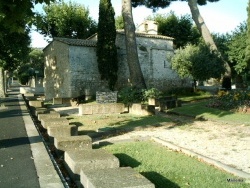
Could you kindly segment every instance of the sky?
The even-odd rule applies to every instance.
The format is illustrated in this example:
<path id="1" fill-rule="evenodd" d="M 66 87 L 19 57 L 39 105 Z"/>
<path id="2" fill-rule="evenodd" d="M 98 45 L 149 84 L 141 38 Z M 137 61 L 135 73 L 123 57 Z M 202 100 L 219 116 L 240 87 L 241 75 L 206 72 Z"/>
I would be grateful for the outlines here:
<path id="1" fill-rule="evenodd" d="M 204 6 L 199 6 L 200 12 L 207 26 L 212 33 L 218 33 L 222 34 L 229 33 L 236 29 L 241 23 L 247 20 L 247 10 L 248 0 L 220 0 L 219 2 L 211 3 L 208 2 L 208 4 Z M 143 7 L 144 6 L 133 8 L 133 17 L 135 25 L 142 23 L 144 19 L 155 14 L 168 14 L 171 10 L 178 16 L 190 14 L 190 10 L 187 2 L 175 1 L 177 2 L 172 2 L 170 6 L 164 9 L 160 9 L 155 13 L 150 9 Z M 99 0 L 71 0 L 73 2 L 84 5 L 84 6 L 89 8 L 90 16 L 98 22 Z M 48 43 L 43 36 L 38 33 L 34 31 L 31 34 L 32 43 L 31 44 L 32 47 L 37 47 L 41 48 L 45 47 Z M 111 0 L 113 6 L 115 10 L 116 16 L 121 15 L 122 0 Z M 38 5 L 35 7 L 35 11 L 42 12 L 42 5 Z M 69 2 L 70 0 L 64 0 L 64 2 Z"/>

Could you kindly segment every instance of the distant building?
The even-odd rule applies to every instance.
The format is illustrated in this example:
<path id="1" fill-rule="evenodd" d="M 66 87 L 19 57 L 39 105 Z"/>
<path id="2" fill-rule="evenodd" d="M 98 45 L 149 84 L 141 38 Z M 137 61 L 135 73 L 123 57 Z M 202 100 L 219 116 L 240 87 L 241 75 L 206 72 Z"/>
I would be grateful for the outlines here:
<path id="1" fill-rule="evenodd" d="M 45 60 L 45 75 L 44 82 L 46 99 L 75 97 L 84 94 L 88 89 L 93 95 L 96 91 L 107 90 L 108 86 L 106 81 L 100 80 L 100 75 L 98 69 L 96 51 L 96 46 L 97 36 L 96 34 L 86 40 L 62 38 L 55 38 L 44 48 Z M 162 90 L 167 90 L 173 87 L 182 86 L 188 84 L 186 80 L 180 79 L 176 72 L 171 69 L 170 62 L 166 59 L 173 55 L 173 38 L 159 35 L 153 33 L 158 30 L 154 22 L 147 22 L 148 24 L 147 33 L 141 31 L 136 33 L 136 37 L 138 49 L 138 54 L 139 60 L 145 81 L 148 88 L 155 87 Z M 116 86 L 116 90 L 128 85 L 129 73 L 127 62 L 124 31 L 117 31 L 116 44 L 118 48 L 118 59 L 119 63 L 118 78 Z"/>

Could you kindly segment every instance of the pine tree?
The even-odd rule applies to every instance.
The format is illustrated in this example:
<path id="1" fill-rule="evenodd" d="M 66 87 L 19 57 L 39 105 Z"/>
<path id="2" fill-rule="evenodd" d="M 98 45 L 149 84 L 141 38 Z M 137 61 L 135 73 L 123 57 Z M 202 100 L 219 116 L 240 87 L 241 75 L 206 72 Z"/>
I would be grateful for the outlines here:
<path id="1" fill-rule="evenodd" d="M 247 46 L 245 56 L 245 60 L 247 63 L 248 68 L 250 69 L 250 0 L 249 0 L 247 10 L 248 15 L 247 24 L 248 29 L 247 32 L 247 42 L 246 40 Z"/>
<path id="2" fill-rule="evenodd" d="M 111 0 L 100 0 L 99 9 L 99 18 L 98 25 L 97 40 L 98 38 L 97 45 L 97 59 L 99 72 L 102 80 L 107 80 L 109 85 L 109 89 L 114 90 L 117 79 L 118 64 L 117 53 L 117 49 L 115 44 L 116 38 L 115 17 L 114 19 L 115 13 L 111 3 Z"/>

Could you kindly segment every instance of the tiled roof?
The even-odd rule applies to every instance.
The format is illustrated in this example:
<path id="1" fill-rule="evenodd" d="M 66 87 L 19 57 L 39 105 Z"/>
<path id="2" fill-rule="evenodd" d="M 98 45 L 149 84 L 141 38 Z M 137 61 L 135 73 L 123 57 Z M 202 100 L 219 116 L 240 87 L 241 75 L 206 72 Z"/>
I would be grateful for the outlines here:
<path id="1" fill-rule="evenodd" d="M 54 39 L 55 41 L 59 41 L 66 44 L 74 46 L 85 46 L 92 47 L 96 47 L 96 41 L 87 40 L 81 39 L 75 39 L 65 38 L 55 37 Z"/>
<path id="2" fill-rule="evenodd" d="M 174 38 L 166 36 L 153 34 L 149 34 L 140 32 L 135 32 L 136 36 L 140 37 L 153 38 L 161 39 L 170 40 L 174 40 Z M 124 30 L 117 30 L 116 32 L 119 34 L 125 34 Z M 87 41 L 89 39 L 93 39 L 97 34 L 96 32 L 95 34 L 91 36 L 88 38 L 87 37 Z"/>
<path id="3" fill-rule="evenodd" d="M 174 40 L 174 38 L 166 36 L 154 34 L 150 34 L 139 32 L 135 32 L 135 35 L 139 37 L 153 38 L 169 40 Z M 117 30 L 117 33 L 121 34 L 125 34 L 124 30 Z"/>

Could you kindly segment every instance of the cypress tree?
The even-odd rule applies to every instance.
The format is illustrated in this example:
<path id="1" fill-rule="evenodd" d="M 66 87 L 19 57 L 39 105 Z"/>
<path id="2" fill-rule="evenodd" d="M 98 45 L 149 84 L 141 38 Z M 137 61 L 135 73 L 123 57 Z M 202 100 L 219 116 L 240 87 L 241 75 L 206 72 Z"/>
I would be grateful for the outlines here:
<path id="1" fill-rule="evenodd" d="M 117 80 L 118 62 L 117 55 L 117 49 L 115 43 L 116 38 L 115 17 L 114 19 L 115 13 L 111 3 L 111 0 L 100 0 L 99 9 L 99 17 L 97 33 L 97 59 L 99 72 L 102 80 L 107 80 L 109 85 L 109 89 L 114 90 L 115 85 Z"/>

